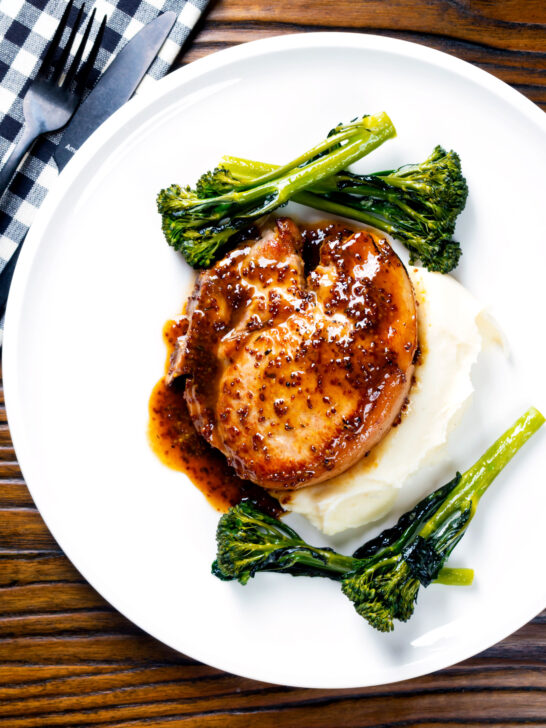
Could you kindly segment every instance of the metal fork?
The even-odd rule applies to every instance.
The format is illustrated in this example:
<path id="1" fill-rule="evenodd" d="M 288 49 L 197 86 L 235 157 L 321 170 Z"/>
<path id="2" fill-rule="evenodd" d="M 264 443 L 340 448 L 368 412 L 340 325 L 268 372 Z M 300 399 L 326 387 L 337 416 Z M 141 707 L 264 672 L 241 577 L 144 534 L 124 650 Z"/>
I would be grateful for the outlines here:
<path id="1" fill-rule="evenodd" d="M 25 123 L 22 133 L 9 158 L 0 172 L 0 197 L 8 186 L 24 155 L 39 135 L 60 129 L 67 124 L 82 98 L 89 75 L 94 65 L 102 40 L 105 28 L 106 16 L 102 22 L 88 57 L 78 74 L 79 68 L 95 15 L 94 9 L 84 30 L 83 36 L 71 64 L 65 71 L 65 67 L 76 35 L 82 21 L 85 5 L 81 5 L 65 47 L 61 50 L 61 42 L 74 2 L 70 0 L 58 25 L 36 77 L 28 89 L 23 100 L 23 108 Z M 58 60 L 54 57 L 61 51 Z"/>

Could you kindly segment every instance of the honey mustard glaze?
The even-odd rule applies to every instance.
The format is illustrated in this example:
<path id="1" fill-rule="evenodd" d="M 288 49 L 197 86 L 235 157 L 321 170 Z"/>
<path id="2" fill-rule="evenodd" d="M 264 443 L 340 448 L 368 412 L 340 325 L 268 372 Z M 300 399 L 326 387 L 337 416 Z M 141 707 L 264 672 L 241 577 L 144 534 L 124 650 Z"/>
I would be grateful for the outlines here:
<path id="1" fill-rule="evenodd" d="M 188 411 L 183 394 L 185 384 L 183 378 L 177 379 L 168 387 L 163 376 L 153 389 L 149 402 L 149 424 L 148 431 L 149 441 L 153 451 L 164 464 L 187 475 L 194 485 L 198 487 L 210 503 L 217 511 L 222 512 L 245 499 L 250 499 L 262 509 L 272 515 L 278 515 L 282 510 L 278 502 L 263 489 L 255 484 L 240 478 L 236 475 L 221 452 L 210 445 L 196 431 Z M 184 322 L 168 321 L 163 328 L 163 336 L 167 349 L 167 365 L 178 338 L 183 332 L 182 328 Z"/>
<path id="2" fill-rule="evenodd" d="M 149 438 L 153 450 L 164 464 L 186 474 L 189 478 L 202 492 L 215 509 L 222 511 L 246 498 L 255 501 L 262 509 L 276 515 L 283 510 L 278 502 L 265 490 L 250 481 L 239 478 L 222 453 L 210 445 L 196 430 L 187 407 L 184 395 L 186 381 L 184 376 L 180 376 L 167 385 L 164 376 L 156 385 L 151 396 L 149 406 Z M 340 223 L 320 223 L 302 229 L 303 255 L 306 276 L 315 269 L 319 261 L 321 247 L 325 244 L 334 245 L 353 232 Z M 187 320 L 183 317 L 180 322 L 168 321 L 164 328 L 164 340 L 167 347 L 167 370 L 170 358 L 176 346 L 178 338 L 186 333 Z"/>

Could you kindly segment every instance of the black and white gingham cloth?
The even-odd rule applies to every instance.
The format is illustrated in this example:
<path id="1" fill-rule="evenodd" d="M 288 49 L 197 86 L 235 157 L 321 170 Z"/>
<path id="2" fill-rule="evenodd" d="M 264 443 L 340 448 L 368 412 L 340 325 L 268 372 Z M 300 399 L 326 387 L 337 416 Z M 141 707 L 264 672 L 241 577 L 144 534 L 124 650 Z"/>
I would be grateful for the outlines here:
<path id="1" fill-rule="evenodd" d="M 53 36 L 68 0 L 0 0 L 0 163 L 6 162 L 23 125 L 22 101 L 30 81 L 35 77 L 49 41 Z M 179 17 L 169 36 L 139 87 L 138 92 L 167 73 L 209 0 L 91 0 L 85 0 L 86 17 L 96 8 L 95 19 L 89 42 L 89 49 L 104 15 L 108 18 L 103 40 L 89 83 L 90 87 L 111 60 L 142 27 L 163 11 L 174 10 Z M 52 157 L 61 133 L 39 138 L 0 201 L 0 270 L 3 268 L 24 237 L 49 189 L 55 183 L 58 172 Z M 65 42 L 78 10 L 74 6 L 63 41 Z M 81 36 L 81 28 L 73 47 L 77 49 Z M 3 331 L 3 320 L 0 324 L 0 344 Z"/>

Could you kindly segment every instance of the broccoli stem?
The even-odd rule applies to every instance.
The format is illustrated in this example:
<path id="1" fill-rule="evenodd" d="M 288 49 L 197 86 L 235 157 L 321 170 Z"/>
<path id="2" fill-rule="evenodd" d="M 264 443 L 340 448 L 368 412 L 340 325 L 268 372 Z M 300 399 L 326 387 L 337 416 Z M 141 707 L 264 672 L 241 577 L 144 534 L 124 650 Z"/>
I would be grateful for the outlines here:
<path id="1" fill-rule="evenodd" d="M 260 210 L 260 215 L 264 214 L 292 198 L 301 190 L 311 186 L 323 178 L 335 174 L 377 148 L 387 140 L 395 136 L 396 131 L 388 115 L 383 112 L 377 115 L 365 117 L 360 123 L 351 125 L 347 131 L 333 135 L 287 164 L 273 169 L 264 175 L 257 177 L 240 188 L 216 198 L 214 203 L 231 202 L 237 205 L 246 205 L 257 200 L 265 199 L 265 204 Z M 332 151 L 327 151 L 343 141 L 347 143 Z M 254 208 L 251 213 L 252 218 L 256 216 Z M 245 217 L 244 213 L 239 217 Z"/>
<path id="2" fill-rule="evenodd" d="M 293 201 L 321 211 L 359 221 L 395 237 L 399 229 L 399 225 L 394 225 L 384 218 L 364 210 L 337 202 L 321 195 L 338 190 L 333 179 L 329 177 L 320 181 L 317 185 L 313 185 L 313 191 L 301 191 L 292 196 Z M 229 156 L 223 156 L 220 165 L 230 171 L 244 186 L 262 175 L 277 169 L 277 166 Z M 407 213 L 409 208 L 405 206 L 392 194 L 375 188 L 362 186 L 359 190 L 359 194 L 365 194 L 368 190 L 375 197 L 385 200 L 399 206 Z M 347 193 L 352 191 L 348 188 Z"/>
<path id="3" fill-rule="evenodd" d="M 310 559 L 298 558 L 298 562 L 310 566 L 315 566 L 325 571 L 324 575 L 336 579 L 354 571 L 367 562 L 349 556 L 345 556 L 336 552 L 331 552 L 311 547 L 307 547 L 311 551 L 327 558 L 325 563 L 320 558 L 313 561 Z M 473 569 L 465 568 L 444 567 L 440 571 L 434 583 L 445 585 L 458 586 L 467 586 L 473 584 L 474 573 Z"/>
<path id="4" fill-rule="evenodd" d="M 339 191 L 339 184 L 335 177 L 329 175 L 312 185 L 306 185 L 306 190 L 296 193 L 292 198 L 295 202 L 325 212 L 353 219 L 381 230 L 393 236 L 400 230 L 400 220 L 393 224 L 384 216 L 362 209 L 358 202 L 363 198 L 370 201 L 374 199 L 388 202 L 396 206 L 410 218 L 416 217 L 415 211 L 401 199 L 395 192 L 362 182 L 355 186 L 343 185 L 343 193 L 358 195 L 354 200 L 354 204 L 349 205 L 323 195 L 334 194 Z M 264 175 L 273 174 L 279 166 L 226 155 L 221 160 L 220 165 L 227 170 L 239 181 L 243 187 Z M 390 176 L 382 176 L 382 180 L 401 189 L 406 189 L 408 185 L 400 184 L 400 179 L 394 175 Z M 416 189 L 424 189 L 426 185 L 416 185 Z"/>
<path id="5" fill-rule="evenodd" d="M 383 217 L 376 215 L 371 212 L 365 211 L 356 207 L 346 205 L 325 197 L 307 191 L 303 191 L 294 196 L 293 201 L 321 211 L 356 220 L 372 227 L 381 230 L 395 238 L 400 229 L 399 225 L 393 224 Z"/>
<path id="6" fill-rule="evenodd" d="M 352 123 L 343 126 L 343 131 L 333 133 L 314 147 L 284 165 L 267 165 L 253 162 L 249 163 L 248 171 L 253 170 L 253 174 L 249 174 L 243 186 L 253 187 L 256 182 L 263 184 L 269 181 L 273 181 L 290 173 L 296 168 L 296 175 L 301 174 L 304 169 L 328 170 L 341 164 L 336 171 L 339 171 L 349 164 L 372 151 L 385 141 L 396 136 L 396 131 L 392 122 L 385 111 L 377 114 L 364 117 Z M 330 151 L 333 147 L 345 141 L 349 143 L 335 151 Z M 318 172 L 317 180 L 325 176 L 324 172 Z M 362 136 L 364 132 L 368 132 L 368 136 Z M 340 162 L 344 159 L 351 161 Z"/>
<path id="7" fill-rule="evenodd" d="M 219 167 L 227 169 L 236 179 L 242 186 L 252 182 L 259 177 L 263 177 L 279 169 L 279 165 L 275 165 L 247 159 L 226 155 L 220 160 Z"/>
<path id="8" fill-rule="evenodd" d="M 297 564 L 306 567 L 313 567 L 322 571 L 321 575 L 333 578 L 340 578 L 355 568 L 355 560 L 350 556 L 346 556 L 335 552 L 306 545 L 301 551 L 296 547 L 293 553 L 297 553 Z"/>
<path id="9" fill-rule="evenodd" d="M 433 516 L 423 527 L 418 534 L 425 539 L 438 530 L 449 517 L 456 511 L 460 510 L 463 504 L 468 504 L 470 508 L 470 515 L 465 524 L 464 529 L 475 513 L 479 500 L 497 476 L 525 443 L 544 423 L 545 418 L 537 409 L 532 407 L 527 411 L 502 435 L 496 440 L 471 468 L 464 473 L 459 482 Z"/>
<path id="10" fill-rule="evenodd" d="M 461 568 L 443 567 L 440 571 L 437 578 L 434 583 L 452 586 L 468 586 L 472 585 L 474 577 L 474 573 L 473 569 L 465 568 Z"/>
<path id="11" fill-rule="evenodd" d="M 438 145 L 426 160 L 418 165 L 407 165 L 395 170 L 364 175 L 343 171 L 327 176 L 292 195 L 294 201 L 324 212 L 352 219 L 388 234 L 403 243 L 410 251 L 410 263 L 420 260 L 427 269 L 447 273 L 457 266 L 461 253 L 460 245 L 451 239 L 454 231 L 457 217 L 465 206 L 468 189 L 461 170 L 460 159 L 454 151 L 447 152 Z M 246 187 L 254 179 L 260 179 L 261 175 L 274 174 L 277 166 L 225 155 L 220 162 L 222 170 L 232 179 L 234 186 Z"/>
<path id="12" fill-rule="evenodd" d="M 256 510 L 251 509 L 260 516 L 254 517 L 247 507 L 245 511 L 245 529 L 254 528 L 256 532 L 262 533 L 266 530 L 269 541 L 261 546 L 262 555 L 271 552 L 271 543 L 275 542 L 278 552 L 289 554 L 289 558 L 282 564 L 284 569 L 289 562 L 292 568 L 294 562 L 301 566 L 306 566 L 324 571 L 326 576 L 328 572 L 337 575 L 342 575 L 355 568 L 355 560 L 350 556 L 345 556 L 327 548 L 325 549 L 312 546 L 303 541 L 296 531 L 284 522 L 269 516 L 265 516 Z M 253 557 L 260 549 L 260 544 L 255 543 Z M 270 562 L 269 567 L 277 567 L 276 563 Z"/>

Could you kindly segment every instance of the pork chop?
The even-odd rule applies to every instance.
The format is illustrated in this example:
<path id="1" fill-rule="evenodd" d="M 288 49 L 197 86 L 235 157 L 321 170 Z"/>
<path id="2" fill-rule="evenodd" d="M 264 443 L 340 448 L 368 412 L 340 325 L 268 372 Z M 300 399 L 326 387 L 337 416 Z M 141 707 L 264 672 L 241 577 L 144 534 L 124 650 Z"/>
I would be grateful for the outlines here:
<path id="1" fill-rule="evenodd" d="M 274 220 L 257 241 L 243 243 L 198 277 L 187 307 L 188 332 L 180 338 L 171 361 L 168 382 L 181 375 L 187 377 L 184 394 L 195 427 L 209 443 L 223 452 L 239 476 L 269 489 L 294 489 L 324 481 L 344 471 L 364 455 L 386 434 L 400 411 L 410 388 L 417 345 L 417 322 L 413 290 L 405 268 L 388 243 L 364 231 L 344 231 L 322 243 L 319 265 L 305 278 L 300 230 L 290 219 Z"/>

